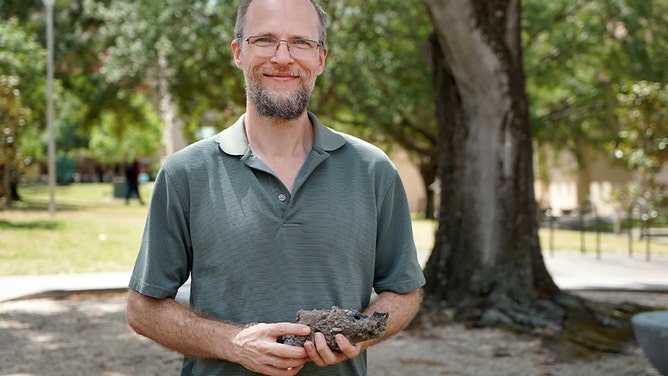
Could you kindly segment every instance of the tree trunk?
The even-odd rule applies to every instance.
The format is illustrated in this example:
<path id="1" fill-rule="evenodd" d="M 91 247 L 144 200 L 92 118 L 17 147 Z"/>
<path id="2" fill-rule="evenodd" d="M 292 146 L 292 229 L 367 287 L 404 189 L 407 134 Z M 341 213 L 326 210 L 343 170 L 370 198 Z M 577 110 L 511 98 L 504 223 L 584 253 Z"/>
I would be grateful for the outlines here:
<path id="1" fill-rule="evenodd" d="M 493 321 L 541 320 L 541 315 L 526 315 L 540 306 L 554 308 L 541 299 L 554 297 L 560 292 L 545 267 L 538 237 L 538 219 L 533 187 L 532 140 L 524 82 L 520 37 L 519 0 L 501 1 L 477 0 L 426 0 L 436 30 L 431 42 L 433 49 L 433 63 L 439 134 L 439 175 L 441 179 L 441 198 L 438 230 L 434 249 L 425 269 L 427 298 L 446 302 L 457 307 L 457 312 L 466 318 L 489 319 L 491 310 L 495 313 Z M 555 312 L 542 312 L 549 316 Z"/>
<path id="2" fill-rule="evenodd" d="M 183 125 L 182 121 L 178 117 L 176 104 L 170 91 L 169 81 L 173 74 L 173 70 L 170 68 L 166 58 L 162 54 L 159 58 L 158 65 L 160 69 L 159 88 L 159 103 L 160 115 L 165 124 L 163 131 L 162 140 L 164 148 L 163 156 L 169 156 L 188 145 L 182 133 Z"/>
<path id="3" fill-rule="evenodd" d="M 580 214 L 585 214 L 590 212 L 594 209 L 592 200 L 590 202 L 591 194 L 590 187 L 592 180 L 592 156 L 590 151 L 590 147 L 581 142 L 577 143 L 578 150 L 577 155 L 578 155 L 577 162 L 578 167 L 577 174 L 577 201 L 576 206 Z"/>
<path id="4" fill-rule="evenodd" d="M 9 208 L 12 204 L 13 199 L 11 190 L 10 179 L 10 163 L 8 158 L 8 162 L 0 166 L 1 179 L 0 192 L 0 199 L 4 197 L 4 203 L 3 200 L 0 200 L 0 209 L 3 205 Z"/>

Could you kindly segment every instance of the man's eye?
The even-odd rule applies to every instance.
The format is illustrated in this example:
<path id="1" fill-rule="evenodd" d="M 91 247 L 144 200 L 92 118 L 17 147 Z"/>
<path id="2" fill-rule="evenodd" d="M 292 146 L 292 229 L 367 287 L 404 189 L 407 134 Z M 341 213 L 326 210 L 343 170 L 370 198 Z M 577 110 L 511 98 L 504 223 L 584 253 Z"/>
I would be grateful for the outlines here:
<path id="1" fill-rule="evenodd" d="M 300 49 L 310 49 L 315 48 L 317 44 L 313 41 L 302 39 L 294 39 L 290 41 L 290 45 Z"/>
<path id="2" fill-rule="evenodd" d="M 269 37 L 259 37 L 255 39 L 255 43 L 267 44 L 274 43 L 275 43 L 275 40 L 273 38 Z"/>

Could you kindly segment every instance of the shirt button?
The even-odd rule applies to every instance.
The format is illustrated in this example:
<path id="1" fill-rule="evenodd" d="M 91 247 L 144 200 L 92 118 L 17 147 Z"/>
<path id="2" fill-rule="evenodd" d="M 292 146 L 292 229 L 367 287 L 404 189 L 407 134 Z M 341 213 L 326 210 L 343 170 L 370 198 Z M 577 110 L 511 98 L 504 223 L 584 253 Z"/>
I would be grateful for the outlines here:
<path id="1" fill-rule="evenodd" d="M 287 198 L 285 194 L 279 194 L 278 199 L 280 200 L 278 201 L 284 202 Z"/>

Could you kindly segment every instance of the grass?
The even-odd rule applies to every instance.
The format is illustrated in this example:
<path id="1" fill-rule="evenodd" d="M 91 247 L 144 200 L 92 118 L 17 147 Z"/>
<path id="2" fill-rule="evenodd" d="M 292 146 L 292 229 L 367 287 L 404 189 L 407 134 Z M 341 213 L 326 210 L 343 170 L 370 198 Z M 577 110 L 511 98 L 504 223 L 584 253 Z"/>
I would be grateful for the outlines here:
<path id="1" fill-rule="evenodd" d="M 580 231 L 568 230 L 550 230 L 542 227 L 539 232 L 541 247 L 544 253 L 555 252 L 584 252 L 588 254 L 596 254 L 600 252 L 602 256 L 606 254 L 629 255 L 629 241 L 627 232 L 621 234 L 607 233 L 585 232 L 583 241 L 583 235 Z M 437 228 L 437 222 L 421 219 L 413 219 L 413 229 L 418 250 L 432 250 L 434 241 L 434 234 Z M 668 237 L 656 238 L 650 238 L 649 247 L 651 256 L 657 256 L 668 257 Z M 631 250 L 634 257 L 645 257 L 647 249 L 646 239 L 639 239 L 636 235 L 631 243 Z"/>
<path id="2" fill-rule="evenodd" d="M 648 243 L 645 239 L 640 239 L 635 235 L 630 245 L 627 231 L 621 234 L 607 233 L 585 232 L 583 242 L 583 235 L 580 231 L 568 230 L 555 230 L 552 235 L 549 229 L 544 228 L 539 230 L 539 234 L 541 241 L 541 248 L 545 252 L 575 251 L 596 254 L 600 252 L 602 256 L 606 254 L 629 255 L 631 250 L 633 256 L 638 258 L 646 256 Z M 650 256 L 668 256 L 668 237 L 651 237 L 649 244 Z"/>
<path id="3" fill-rule="evenodd" d="M 57 187 L 56 195 L 57 211 L 53 217 L 48 214 L 49 191 L 46 186 L 22 187 L 19 192 L 25 200 L 17 203 L 14 208 L 0 211 L 0 275 L 23 275 L 94 272 L 131 271 L 141 239 L 147 206 L 140 206 L 136 199 L 126 206 L 123 199 L 114 199 L 112 183 L 102 184 L 75 184 Z M 581 236 L 578 231 L 555 230 L 551 243 L 549 229 L 540 229 L 542 250 L 549 252 L 553 242 L 555 251 L 581 251 Z M 412 222 L 416 244 L 419 250 L 432 250 L 437 225 L 435 221 L 416 219 Z M 600 242 L 602 254 L 628 254 L 628 239 L 626 235 L 601 234 Z M 657 255 L 668 256 L 668 239 L 663 238 L 664 242 L 652 241 L 650 248 L 653 256 Z M 587 233 L 585 237 L 585 253 L 596 253 L 596 233 Z M 636 240 L 633 244 L 634 255 L 644 257 L 646 242 Z M 146 200 L 150 195 L 150 185 L 144 183 L 141 187 L 142 197 Z"/>
<path id="4" fill-rule="evenodd" d="M 113 199 L 113 185 L 109 184 L 75 184 L 67 186 L 58 186 L 56 193 L 56 213 L 53 217 L 48 214 L 48 188 L 43 186 L 23 187 L 19 191 L 25 201 L 17 202 L 14 208 L 0 211 L 0 259 L 1 263 L 0 275 L 46 274 L 112 271 L 129 271 L 133 265 L 140 243 L 147 207 L 139 205 L 136 199 L 126 206 L 124 199 Z M 150 195 L 150 188 L 144 184 L 142 194 L 145 199 Z"/>

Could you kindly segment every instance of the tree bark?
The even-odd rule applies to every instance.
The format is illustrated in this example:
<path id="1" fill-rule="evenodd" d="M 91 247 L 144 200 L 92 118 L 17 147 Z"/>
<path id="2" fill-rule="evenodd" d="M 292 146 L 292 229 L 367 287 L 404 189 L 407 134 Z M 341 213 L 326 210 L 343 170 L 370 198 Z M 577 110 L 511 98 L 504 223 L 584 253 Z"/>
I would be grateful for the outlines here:
<path id="1" fill-rule="evenodd" d="M 164 148 L 163 156 L 169 156 L 188 145 L 182 133 L 183 127 L 182 121 L 178 118 L 177 111 L 177 106 L 170 91 L 169 82 L 172 75 L 173 77 L 173 70 L 170 68 L 166 58 L 162 54 L 159 58 L 158 65 L 160 69 L 159 86 L 159 109 L 160 115 L 165 124 L 163 131 L 162 140 Z"/>
<path id="2" fill-rule="evenodd" d="M 441 193 L 439 223 L 434 249 L 425 269 L 427 300 L 445 301 L 456 308 L 461 317 L 483 319 L 491 308 L 498 314 L 492 321 L 506 321 L 541 326 L 546 322 L 542 319 L 560 312 L 550 312 L 554 307 L 546 303 L 561 292 L 547 271 L 542 255 L 538 235 L 538 218 L 533 186 L 532 139 L 524 82 L 520 36 L 520 0 L 426 0 L 435 28 L 432 40 L 434 77 L 439 135 L 439 176 L 441 180 Z M 526 315 L 529 311 L 534 312 L 538 307 L 544 307 L 542 315 Z"/>

